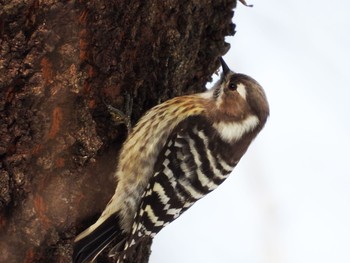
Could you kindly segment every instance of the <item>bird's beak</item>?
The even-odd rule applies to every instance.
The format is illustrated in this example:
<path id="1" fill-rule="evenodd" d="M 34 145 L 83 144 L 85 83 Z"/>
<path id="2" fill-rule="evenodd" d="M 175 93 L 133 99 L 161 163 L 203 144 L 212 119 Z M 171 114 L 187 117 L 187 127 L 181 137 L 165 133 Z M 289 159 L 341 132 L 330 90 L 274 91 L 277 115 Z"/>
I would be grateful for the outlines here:
<path id="1" fill-rule="evenodd" d="M 228 75 L 229 71 L 230 73 L 231 71 L 221 56 L 220 59 L 220 60 L 223 71 L 223 74 L 224 78 Z"/>

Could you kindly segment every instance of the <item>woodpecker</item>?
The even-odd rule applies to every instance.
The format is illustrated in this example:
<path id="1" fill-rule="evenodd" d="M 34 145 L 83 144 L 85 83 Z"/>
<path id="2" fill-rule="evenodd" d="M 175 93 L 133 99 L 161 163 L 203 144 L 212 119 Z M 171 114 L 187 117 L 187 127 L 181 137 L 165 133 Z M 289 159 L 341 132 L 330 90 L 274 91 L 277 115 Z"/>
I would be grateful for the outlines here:
<path id="1" fill-rule="evenodd" d="M 92 262 L 112 241 L 118 244 L 109 252 L 118 262 L 122 262 L 131 256 L 142 242 L 152 239 L 161 229 L 178 217 L 198 200 L 219 186 L 229 175 L 247 150 L 250 144 L 264 126 L 269 114 L 269 106 L 264 92 L 261 86 L 249 76 L 231 71 L 221 57 L 220 59 L 223 70 L 219 81 L 208 91 L 196 94 L 176 97 L 154 107 L 143 116 L 130 133 L 121 150 L 115 175 L 118 182 L 115 193 L 107 205 L 97 222 L 76 237 L 73 258 L 74 263 Z"/>

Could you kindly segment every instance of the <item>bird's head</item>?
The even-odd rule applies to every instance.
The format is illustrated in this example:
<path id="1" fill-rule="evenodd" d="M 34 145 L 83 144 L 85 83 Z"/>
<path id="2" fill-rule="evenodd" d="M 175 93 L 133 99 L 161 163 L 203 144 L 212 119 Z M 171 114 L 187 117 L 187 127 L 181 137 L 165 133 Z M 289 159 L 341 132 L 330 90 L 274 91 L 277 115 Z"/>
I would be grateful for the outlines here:
<path id="1" fill-rule="evenodd" d="M 212 98 L 215 102 L 217 109 L 215 112 L 218 116 L 213 117 L 218 120 L 230 122 L 235 121 L 243 121 L 250 116 L 256 116 L 261 124 L 264 124 L 269 114 L 269 106 L 264 91 L 258 82 L 246 75 L 234 72 L 230 69 L 222 58 L 220 58 L 222 69 L 221 79 L 216 83 L 209 93 L 211 94 Z"/>

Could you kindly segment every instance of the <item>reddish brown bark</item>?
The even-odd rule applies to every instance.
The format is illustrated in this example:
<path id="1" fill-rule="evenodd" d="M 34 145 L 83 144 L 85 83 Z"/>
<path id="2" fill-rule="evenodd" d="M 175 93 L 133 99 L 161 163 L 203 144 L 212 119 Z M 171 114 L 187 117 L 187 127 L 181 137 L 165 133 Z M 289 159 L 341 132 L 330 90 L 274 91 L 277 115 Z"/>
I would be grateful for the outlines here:
<path id="1" fill-rule="evenodd" d="M 131 98 L 133 103 L 131 118 L 133 124 L 149 108 L 171 97 L 201 91 L 218 65 L 218 57 L 227 51 L 228 46 L 224 41 L 224 36 L 233 34 L 232 9 L 236 4 L 236 0 L 177 0 L 166 0 L 144 1 L 140 0 L 42 1 L 5 0 L 0 2 L 0 262 L 71 262 L 72 244 L 75 235 L 91 224 L 99 215 L 113 193 L 115 186 L 113 175 L 117 162 L 118 151 L 126 135 L 126 126 L 113 124 L 103 100 L 124 111 L 126 98 Z M 141 253 L 143 262 L 147 262 L 149 247 L 145 246 Z M 102 256 L 97 262 L 112 262 Z"/>

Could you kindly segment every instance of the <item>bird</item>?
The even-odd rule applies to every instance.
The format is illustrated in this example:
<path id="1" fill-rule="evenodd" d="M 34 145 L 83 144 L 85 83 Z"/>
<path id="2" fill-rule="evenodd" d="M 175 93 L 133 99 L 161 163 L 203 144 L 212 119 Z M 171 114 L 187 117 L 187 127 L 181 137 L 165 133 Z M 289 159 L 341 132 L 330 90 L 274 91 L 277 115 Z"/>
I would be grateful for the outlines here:
<path id="1" fill-rule="evenodd" d="M 116 245 L 110 250 L 109 255 L 116 258 L 117 262 L 123 262 L 132 256 L 142 243 L 153 239 L 160 230 L 177 218 L 197 201 L 218 187 L 230 174 L 247 150 L 249 146 L 263 128 L 269 115 L 269 105 L 264 91 L 259 83 L 247 75 L 232 71 L 220 56 L 222 71 L 220 78 L 211 89 L 204 92 L 172 98 L 150 109 L 138 122 L 128 136 L 121 149 L 115 174 L 117 185 L 115 192 L 99 218 L 96 222 L 76 237 L 74 242 L 73 263 L 91 262 L 112 242 Z"/>

